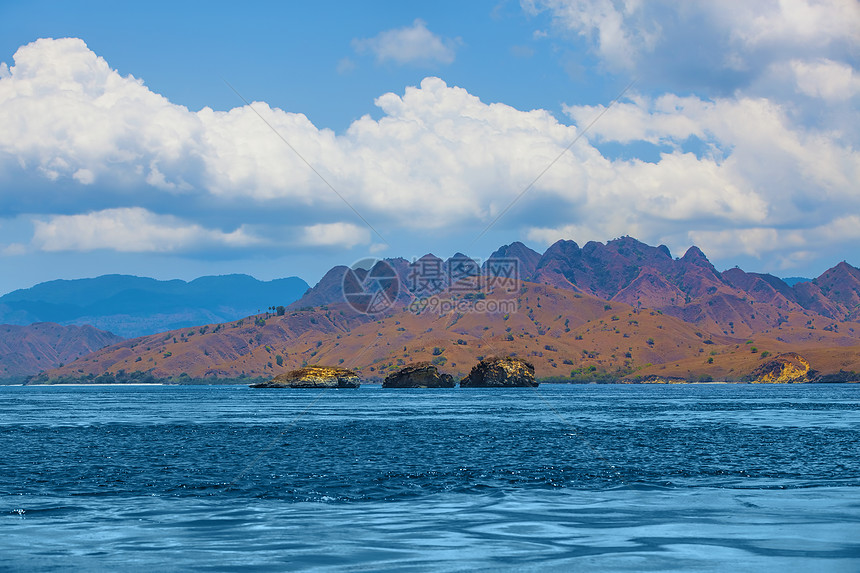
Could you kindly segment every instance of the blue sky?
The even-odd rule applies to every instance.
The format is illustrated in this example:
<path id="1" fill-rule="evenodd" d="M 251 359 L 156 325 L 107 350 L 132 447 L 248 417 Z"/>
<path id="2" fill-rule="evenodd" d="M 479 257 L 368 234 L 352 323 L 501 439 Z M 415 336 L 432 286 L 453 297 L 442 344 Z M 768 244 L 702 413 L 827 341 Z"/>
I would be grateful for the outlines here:
<path id="1" fill-rule="evenodd" d="M 695 243 L 721 268 L 733 266 L 785 276 L 816 275 L 841 260 L 860 265 L 856 244 L 860 236 L 860 8 L 854 1 L 640 2 L 533 0 L 520 2 L 329 2 L 299 3 L 152 2 L 128 6 L 105 2 L 3 2 L 0 8 L 0 196 L 0 293 L 46 280 L 124 273 L 170 278 L 241 272 L 267 279 L 298 274 L 313 284 L 327 268 L 372 256 L 418 257 L 429 251 L 445 258 L 460 250 L 479 258 L 517 239 L 540 251 L 559 238 L 602 241 L 629 234 L 651 244 L 667 244 L 676 256 Z M 480 235 L 551 162 L 553 166 L 484 235 Z M 633 81 L 632 86 L 610 110 L 604 109 Z"/>

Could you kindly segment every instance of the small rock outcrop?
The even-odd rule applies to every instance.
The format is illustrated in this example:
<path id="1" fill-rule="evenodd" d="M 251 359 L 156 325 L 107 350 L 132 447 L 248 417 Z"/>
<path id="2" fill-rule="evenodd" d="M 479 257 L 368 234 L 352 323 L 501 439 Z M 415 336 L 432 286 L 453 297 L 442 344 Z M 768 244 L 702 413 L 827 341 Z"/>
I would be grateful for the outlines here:
<path id="1" fill-rule="evenodd" d="M 811 369 L 810 363 L 802 355 L 792 352 L 779 355 L 756 368 L 747 378 L 750 383 L 803 383 L 813 381 L 816 372 Z"/>
<path id="2" fill-rule="evenodd" d="M 383 388 L 452 388 L 456 385 L 452 376 L 448 374 L 440 374 L 436 366 L 428 362 L 419 362 L 421 363 L 411 364 L 396 372 L 388 375 L 383 382 Z"/>
<path id="3" fill-rule="evenodd" d="M 271 381 L 252 385 L 251 388 L 357 388 L 361 385 L 358 375 L 354 372 L 344 368 L 320 366 L 308 366 L 274 377 Z"/>
<path id="4" fill-rule="evenodd" d="M 501 358 L 489 358 L 480 361 L 460 383 L 461 388 L 474 387 L 537 387 L 539 383 L 535 382 L 535 370 L 532 364 L 522 359 L 513 357 L 503 357 Z"/>

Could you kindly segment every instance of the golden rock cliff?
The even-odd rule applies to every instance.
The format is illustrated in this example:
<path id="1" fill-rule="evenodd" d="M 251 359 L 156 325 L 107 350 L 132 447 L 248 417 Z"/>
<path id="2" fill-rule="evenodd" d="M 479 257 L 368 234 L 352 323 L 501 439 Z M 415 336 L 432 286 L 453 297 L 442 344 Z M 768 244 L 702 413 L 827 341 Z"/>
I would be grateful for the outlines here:
<path id="1" fill-rule="evenodd" d="M 814 373 L 807 359 L 797 353 L 789 352 L 777 356 L 773 359 L 755 369 L 750 375 L 750 383 L 803 383 L 812 381 Z"/>

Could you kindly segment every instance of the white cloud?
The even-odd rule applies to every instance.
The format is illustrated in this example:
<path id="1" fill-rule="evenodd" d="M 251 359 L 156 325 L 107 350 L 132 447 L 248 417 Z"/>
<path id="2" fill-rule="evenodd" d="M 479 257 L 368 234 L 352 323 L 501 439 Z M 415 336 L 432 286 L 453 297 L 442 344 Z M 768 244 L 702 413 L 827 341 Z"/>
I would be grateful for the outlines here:
<path id="1" fill-rule="evenodd" d="M 379 62 L 391 61 L 398 64 L 429 63 L 451 64 L 455 58 L 455 50 L 458 40 L 444 39 L 433 33 L 428 29 L 424 21 L 417 19 L 410 26 L 384 31 L 372 38 L 353 40 L 353 46 L 359 53 L 368 52 L 373 53 Z"/>
<path id="2" fill-rule="evenodd" d="M 521 0 L 525 10 L 533 14 L 545 12 L 552 16 L 555 30 L 585 39 L 599 58 L 611 69 L 632 71 L 647 82 L 655 78 L 670 79 L 679 85 L 732 92 L 739 84 L 744 86 L 772 66 L 792 59 L 817 57 L 839 59 L 856 50 L 860 37 L 860 3 L 850 0 L 769 0 L 754 2 L 731 0 L 716 2 L 709 0 L 648 0 Z"/>
<path id="3" fill-rule="evenodd" d="M 751 227 L 743 229 L 720 230 L 710 231 L 691 231 L 689 235 L 690 239 L 713 256 L 720 257 L 741 254 L 757 257 L 770 254 L 773 250 L 773 246 L 781 243 L 794 249 L 806 247 L 807 240 L 802 230 L 796 229 L 790 231 L 759 227 Z"/>
<path id="4" fill-rule="evenodd" d="M 689 238 L 715 257 L 731 256 L 740 253 L 759 258 L 764 256 L 769 257 L 779 246 L 784 252 L 776 254 L 780 261 L 780 268 L 790 268 L 797 259 L 806 260 L 810 254 L 822 251 L 835 242 L 842 241 L 854 242 L 860 238 L 860 217 L 854 214 L 835 218 L 825 224 L 811 227 L 780 228 L 752 227 L 743 229 L 708 231 L 693 231 L 689 233 Z"/>
<path id="5" fill-rule="evenodd" d="M 259 240 L 249 235 L 241 228 L 229 233 L 204 228 L 196 224 L 191 224 L 169 215 L 157 215 L 144 209 L 135 207 L 110 209 L 85 214 L 53 216 L 47 220 L 33 220 L 34 230 L 33 244 L 39 249 L 47 252 L 66 251 L 89 251 L 102 249 L 123 252 L 172 252 L 209 247 L 242 247 L 257 244 Z"/>
<path id="6" fill-rule="evenodd" d="M 336 190 L 386 237 L 437 237 L 483 229 L 576 137 L 578 127 L 561 123 L 545 110 L 521 111 L 500 103 L 486 103 L 465 90 L 431 77 L 399 94 L 387 93 L 376 99 L 381 118 L 362 117 L 341 134 L 316 127 L 305 115 L 286 112 L 261 102 L 222 112 L 205 108 L 196 114 L 148 90 L 139 79 L 120 76 L 77 39 L 41 40 L 20 49 L 8 74 L 0 79 L 0 165 L 0 197 L 14 202 L 15 177 L 43 178 L 47 189 L 60 182 L 72 205 L 75 193 L 99 192 L 99 211 L 87 214 L 56 216 L 47 203 L 36 219 L 33 245 L 43 250 L 178 251 L 211 247 L 250 248 L 263 241 L 236 223 L 232 232 L 211 229 L 209 225 L 128 207 L 132 192 L 165 213 L 179 195 L 228 216 L 236 206 L 248 217 L 301 216 L 303 228 L 293 228 L 295 221 L 282 223 L 294 246 L 369 246 L 372 234 L 330 189 L 279 137 L 286 139 Z M 707 238 L 725 254 L 748 252 L 742 241 L 719 243 L 714 231 L 742 237 L 761 229 L 810 229 L 824 227 L 860 208 L 855 182 L 860 179 L 860 156 L 852 132 L 808 127 L 798 123 L 792 106 L 769 98 L 743 94 L 710 98 L 667 94 L 656 97 L 635 95 L 613 108 L 554 164 L 502 222 L 541 242 L 566 236 L 582 241 L 630 234 L 647 241 L 676 247 L 696 237 Z M 612 159 L 598 150 L 604 142 L 657 144 L 666 151 L 654 162 Z M 787 260 L 809 250 L 826 248 L 778 240 L 761 247 L 761 252 L 777 252 Z M 810 59 L 801 76 L 841 77 L 829 60 Z M 603 109 L 598 106 L 570 106 L 565 109 L 577 126 L 584 126 Z M 842 84 L 833 80 L 821 97 L 839 97 Z M 692 139 L 700 143 L 695 155 L 689 151 Z"/>
<path id="7" fill-rule="evenodd" d="M 362 227 L 349 223 L 337 222 L 339 223 L 322 223 L 308 226 L 303 228 L 301 243 L 310 246 L 339 246 L 347 248 L 351 248 L 357 245 L 370 244 L 370 232 L 366 227 Z"/>
<path id="8" fill-rule="evenodd" d="M 831 60 L 824 59 L 815 61 L 791 60 L 790 65 L 795 77 L 798 91 L 806 95 L 832 101 L 846 100 L 860 94 L 860 74 L 849 65 Z"/>
<path id="9" fill-rule="evenodd" d="M 71 177 L 86 185 L 102 180 L 112 183 L 126 183 L 142 174 L 146 177 L 157 171 L 160 175 L 152 181 L 163 188 L 188 187 L 181 174 L 186 167 L 185 162 L 199 153 L 200 122 L 193 114 L 145 88 L 142 82 L 130 76 L 123 78 L 87 48 L 83 41 L 73 38 L 54 40 L 42 39 L 22 47 L 15 53 L 15 64 L 0 83 L 0 155 L 11 155 L 25 168 L 36 168 L 52 180 Z"/>
<path id="10" fill-rule="evenodd" d="M 688 138 L 697 137 L 705 146 L 709 153 L 698 162 L 703 167 L 712 163 L 716 169 L 715 174 L 735 183 L 738 188 L 772 195 L 771 215 L 794 198 L 806 199 L 811 189 L 816 189 L 818 197 L 829 196 L 834 199 L 849 200 L 856 196 L 849 183 L 860 171 L 860 154 L 849 145 L 842 144 L 830 134 L 804 128 L 793 123 L 787 109 L 768 100 L 755 98 L 727 98 L 710 101 L 698 98 L 667 95 L 652 100 L 641 96 L 631 103 L 622 104 L 592 128 L 591 135 L 601 140 L 626 143 L 639 140 L 668 145 L 680 150 Z M 596 115 L 602 107 L 570 106 L 565 109 L 579 123 Z"/>
<path id="11" fill-rule="evenodd" d="M 532 227 L 527 237 L 546 243 L 566 235 L 586 240 L 593 237 L 611 237 L 630 234 L 655 243 L 665 243 L 676 248 L 693 241 L 715 257 L 799 251 L 847 241 L 850 234 L 832 233 L 827 241 L 815 239 L 847 212 L 860 210 L 860 200 L 851 181 L 860 175 L 860 154 L 853 146 L 842 143 L 832 134 L 800 127 L 791 121 L 790 110 L 761 98 L 721 98 L 710 100 L 668 94 L 654 99 L 635 95 L 630 102 L 621 103 L 594 126 L 589 136 L 599 142 L 633 143 L 643 141 L 671 148 L 655 163 L 616 161 L 612 164 L 614 177 L 603 184 L 601 192 L 608 200 L 605 209 L 591 209 L 586 223 L 557 227 Z M 599 106 L 569 106 L 566 111 L 580 126 L 604 110 Z M 690 138 L 695 138 L 700 148 L 699 157 L 683 151 Z"/>
<path id="12" fill-rule="evenodd" d="M 592 41 L 598 54 L 614 67 L 628 69 L 635 65 L 640 53 L 650 51 L 658 39 L 661 30 L 656 22 L 646 17 L 642 4 L 637 1 L 614 2 L 610 0 L 523 0 L 523 5 L 526 10 L 533 13 L 544 10 L 550 10 L 557 24 L 576 33 Z"/>
<path id="13" fill-rule="evenodd" d="M 83 168 L 77 170 L 72 176 L 72 178 L 81 183 L 85 185 L 91 184 L 95 181 L 95 177 L 92 171 L 88 169 Z M 157 182 L 152 181 L 149 176 L 146 181 L 151 184 L 155 184 Z"/>
<path id="14" fill-rule="evenodd" d="M 19 243 L 13 243 L 3 247 L 0 251 L 0 255 L 5 256 L 20 256 L 28 254 L 30 250 L 27 245 Z"/>
<path id="15" fill-rule="evenodd" d="M 708 3 L 702 0 L 700 6 L 714 16 L 721 14 L 731 25 L 732 35 L 744 43 L 751 46 L 768 45 L 802 45 L 815 48 L 845 41 L 857 41 L 860 37 L 860 4 L 851 0 L 788 0 L 754 3 L 735 0 L 730 8 L 723 4 Z"/>

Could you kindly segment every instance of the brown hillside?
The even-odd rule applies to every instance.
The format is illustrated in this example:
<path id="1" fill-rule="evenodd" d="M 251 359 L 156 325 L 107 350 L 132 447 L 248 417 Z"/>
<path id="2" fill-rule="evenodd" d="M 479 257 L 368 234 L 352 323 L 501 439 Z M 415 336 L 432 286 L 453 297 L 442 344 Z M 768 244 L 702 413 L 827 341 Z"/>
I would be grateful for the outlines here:
<path id="1" fill-rule="evenodd" d="M 271 376 L 312 363 L 347 366 L 370 378 L 381 377 L 409 363 L 427 359 L 454 376 L 464 376 L 480 358 L 492 355 L 515 355 L 535 363 L 537 377 L 568 377 L 573 370 L 626 373 L 653 364 L 681 360 L 744 342 L 738 339 L 699 331 L 697 327 L 654 310 L 641 309 L 545 285 L 526 284 L 511 300 L 506 292 L 492 292 L 479 302 L 498 305 L 510 300 L 516 307 L 508 313 L 410 311 L 402 309 L 393 315 L 361 323 L 362 317 L 351 315 L 345 305 L 288 313 L 284 316 L 264 315 L 231 323 L 181 330 L 125 341 L 46 373 L 48 378 L 97 376 L 105 372 L 149 372 L 158 377 L 177 377 L 184 373 L 194 378 Z"/>
<path id="2" fill-rule="evenodd" d="M 122 340 L 122 338 L 111 333 L 97 329 L 91 326 L 63 326 L 53 323 L 36 323 L 28 326 L 0 325 L 0 378 L 12 378 L 25 377 L 60 365 Z"/>

